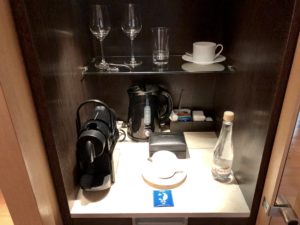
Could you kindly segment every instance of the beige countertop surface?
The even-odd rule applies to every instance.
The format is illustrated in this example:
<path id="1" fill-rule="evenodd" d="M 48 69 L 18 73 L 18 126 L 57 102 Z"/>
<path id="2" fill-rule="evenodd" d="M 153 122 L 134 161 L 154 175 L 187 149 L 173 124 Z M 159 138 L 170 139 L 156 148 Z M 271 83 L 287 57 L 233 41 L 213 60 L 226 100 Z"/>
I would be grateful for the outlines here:
<path id="1" fill-rule="evenodd" d="M 190 158 L 179 160 L 180 166 L 184 167 L 187 174 L 186 180 L 179 186 L 171 189 L 174 203 L 174 207 L 153 207 L 153 191 L 157 189 L 150 186 L 144 181 L 142 175 L 145 163 L 149 156 L 148 143 L 133 143 L 129 141 L 122 142 L 117 144 L 114 152 L 115 156 L 116 178 L 115 182 L 108 191 L 91 192 L 79 191 L 78 196 L 71 209 L 71 214 L 72 218 L 94 218 L 117 217 L 132 217 L 136 218 L 143 217 L 249 217 L 250 212 L 239 186 L 235 181 L 230 184 L 225 184 L 214 180 L 211 174 L 212 149 L 217 139 L 215 133 L 211 132 L 186 132 L 185 136 L 188 146 Z"/>

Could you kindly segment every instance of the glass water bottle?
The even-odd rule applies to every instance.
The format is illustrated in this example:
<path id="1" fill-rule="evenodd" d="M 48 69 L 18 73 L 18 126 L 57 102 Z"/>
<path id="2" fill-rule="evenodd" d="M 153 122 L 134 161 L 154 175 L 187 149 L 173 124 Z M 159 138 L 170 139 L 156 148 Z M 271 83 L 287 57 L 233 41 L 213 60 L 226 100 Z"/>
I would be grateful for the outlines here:
<path id="1" fill-rule="evenodd" d="M 234 115 L 234 113 L 230 111 L 225 111 L 224 113 L 222 126 L 221 130 L 220 135 L 214 148 L 212 171 L 212 174 L 215 180 L 217 180 L 221 182 L 227 182 L 225 183 L 231 182 L 233 178 L 232 168 L 233 156 L 234 158 L 232 139 L 232 130 Z"/>

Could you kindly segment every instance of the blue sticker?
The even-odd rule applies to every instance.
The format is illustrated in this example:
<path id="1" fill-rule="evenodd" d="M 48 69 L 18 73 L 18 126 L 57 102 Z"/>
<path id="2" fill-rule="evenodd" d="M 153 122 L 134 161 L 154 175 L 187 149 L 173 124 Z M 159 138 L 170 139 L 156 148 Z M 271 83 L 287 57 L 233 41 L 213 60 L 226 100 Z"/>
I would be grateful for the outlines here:
<path id="1" fill-rule="evenodd" d="M 153 191 L 154 207 L 173 207 L 174 205 L 173 201 L 172 194 L 171 190 L 155 190 Z"/>

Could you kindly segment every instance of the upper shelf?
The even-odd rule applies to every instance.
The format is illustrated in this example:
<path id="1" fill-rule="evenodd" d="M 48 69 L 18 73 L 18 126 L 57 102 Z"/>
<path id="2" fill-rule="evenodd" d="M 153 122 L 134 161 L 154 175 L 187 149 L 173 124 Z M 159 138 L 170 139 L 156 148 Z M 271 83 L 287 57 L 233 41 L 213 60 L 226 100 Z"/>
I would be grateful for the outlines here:
<path id="1" fill-rule="evenodd" d="M 217 63 L 209 65 L 200 65 L 184 61 L 181 55 L 171 55 L 169 59 L 169 63 L 165 66 L 157 66 L 153 64 L 151 56 L 138 56 L 134 57 L 139 61 L 142 61 L 142 65 L 138 66 L 130 71 L 127 67 L 118 67 L 120 71 L 101 71 L 94 66 L 96 59 L 93 59 L 91 63 L 87 66 L 83 72 L 83 76 L 90 75 L 94 75 L 117 74 L 121 74 L 134 75 L 141 74 L 145 75 L 150 74 L 148 75 L 155 74 L 176 74 L 199 73 L 230 73 L 234 72 L 233 67 L 225 64 L 226 63 Z M 124 64 L 124 61 L 129 60 L 129 57 L 121 56 L 116 57 L 106 57 L 106 62 L 114 64 Z"/>

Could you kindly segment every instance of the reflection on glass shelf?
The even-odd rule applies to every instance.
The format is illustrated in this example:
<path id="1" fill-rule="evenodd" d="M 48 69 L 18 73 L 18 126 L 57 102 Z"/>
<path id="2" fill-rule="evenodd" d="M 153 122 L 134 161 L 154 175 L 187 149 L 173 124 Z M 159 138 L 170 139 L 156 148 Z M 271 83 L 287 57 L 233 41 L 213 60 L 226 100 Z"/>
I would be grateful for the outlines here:
<path id="1" fill-rule="evenodd" d="M 169 64 L 162 66 L 158 66 L 152 63 L 152 56 L 137 56 L 136 58 L 144 62 L 143 64 L 135 68 L 131 68 L 123 64 L 129 58 L 124 56 L 114 57 L 106 57 L 107 61 L 110 65 L 110 69 L 107 71 L 101 71 L 94 66 L 99 59 L 94 58 L 86 68 L 82 75 L 112 74 L 175 74 L 198 73 L 231 73 L 235 70 L 230 66 L 229 66 L 224 63 L 218 63 L 207 65 L 200 65 L 184 61 L 181 55 L 172 55 L 169 59 Z"/>

